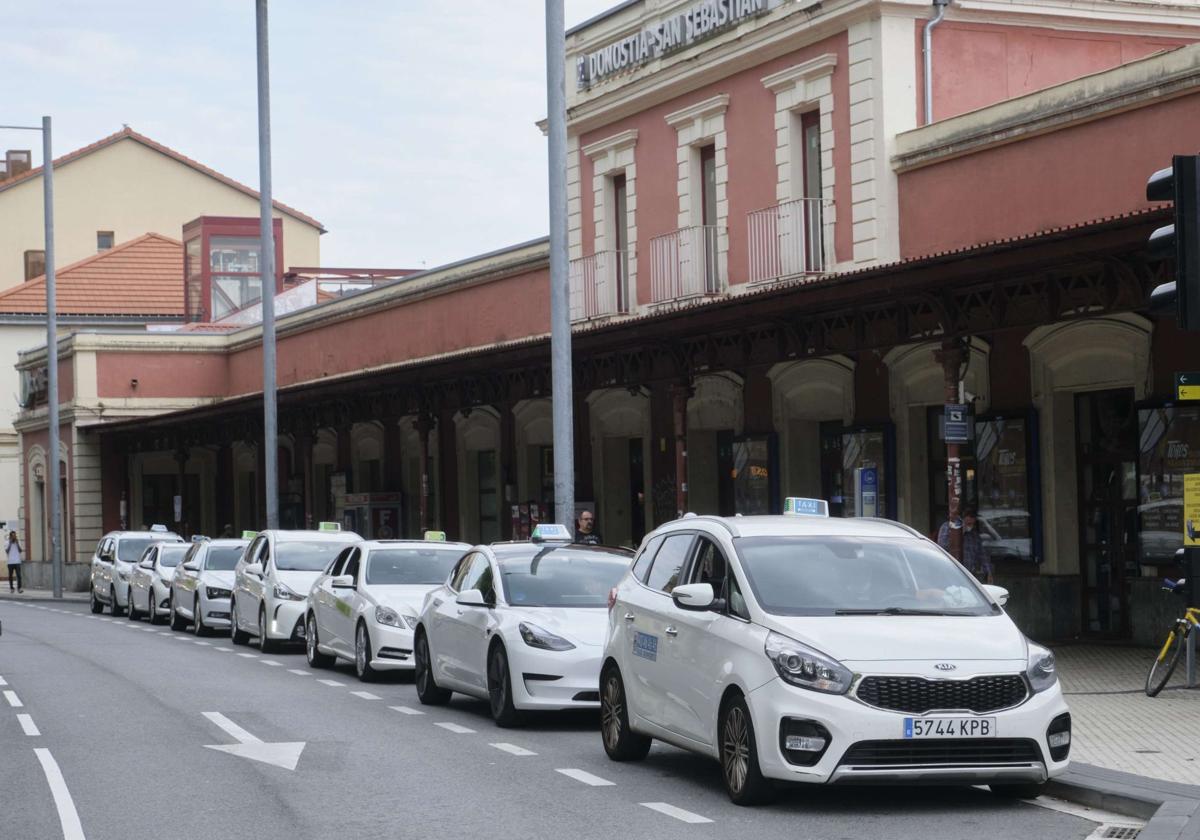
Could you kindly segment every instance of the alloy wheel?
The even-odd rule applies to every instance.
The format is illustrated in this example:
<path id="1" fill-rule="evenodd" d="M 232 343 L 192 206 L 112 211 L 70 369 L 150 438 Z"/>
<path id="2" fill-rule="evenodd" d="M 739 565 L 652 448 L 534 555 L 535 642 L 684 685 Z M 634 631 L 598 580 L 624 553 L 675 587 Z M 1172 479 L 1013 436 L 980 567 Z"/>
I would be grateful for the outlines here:
<path id="1" fill-rule="evenodd" d="M 499 714 L 507 704 L 507 674 L 508 668 L 506 656 L 502 647 L 497 647 L 489 659 L 488 671 L 489 695 L 491 702 L 493 714 Z"/>
<path id="2" fill-rule="evenodd" d="M 421 693 L 428 691 L 431 678 L 428 648 L 424 635 L 418 638 L 415 651 L 414 650 L 417 687 Z"/>
<path id="3" fill-rule="evenodd" d="M 732 791 L 740 792 L 746 783 L 749 761 L 749 750 L 748 729 L 744 713 L 740 707 L 734 705 L 727 713 L 722 735 L 722 759 L 723 769 L 728 786 Z"/>
<path id="4" fill-rule="evenodd" d="M 616 750 L 619 744 L 621 735 L 621 717 L 623 702 L 622 692 L 618 679 L 615 674 L 610 674 L 605 682 L 601 705 L 601 719 L 602 733 L 606 746 L 611 750 Z"/>
<path id="5" fill-rule="evenodd" d="M 361 678 L 366 674 L 368 664 L 366 650 L 367 644 L 365 636 L 366 632 L 364 625 L 359 624 L 356 635 L 356 646 L 355 655 L 357 675 Z"/>
<path id="6" fill-rule="evenodd" d="M 315 622 L 310 618 L 306 621 L 305 640 L 307 658 L 309 663 L 313 663 L 317 652 L 316 645 L 317 644 Z"/>

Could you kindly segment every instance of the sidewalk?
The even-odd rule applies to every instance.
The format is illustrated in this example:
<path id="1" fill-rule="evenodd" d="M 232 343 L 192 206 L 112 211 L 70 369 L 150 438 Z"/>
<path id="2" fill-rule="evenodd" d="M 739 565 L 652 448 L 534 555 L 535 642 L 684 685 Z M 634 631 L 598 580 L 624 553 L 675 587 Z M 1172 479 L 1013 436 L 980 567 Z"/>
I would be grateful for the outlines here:
<path id="1" fill-rule="evenodd" d="M 0 586 L 0 600 L 27 601 L 54 601 L 52 590 L 26 588 L 22 594 L 10 593 L 7 586 Z M 88 602 L 90 595 L 86 592 L 74 592 L 64 591 L 62 600 L 70 602 Z"/>
<path id="2" fill-rule="evenodd" d="M 1072 761 L 1182 784 L 1200 785 L 1200 689 L 1189 690 L 1183 687 L 1185 666 L 1182 660 L 1167 688 L 1155 699 L 1144 695 L 1145 676 L 1155 653 L 1152 649 L 1095 645 L 1065 645 L 1054 648 L 1064 691 L 1073 717 Z"/>

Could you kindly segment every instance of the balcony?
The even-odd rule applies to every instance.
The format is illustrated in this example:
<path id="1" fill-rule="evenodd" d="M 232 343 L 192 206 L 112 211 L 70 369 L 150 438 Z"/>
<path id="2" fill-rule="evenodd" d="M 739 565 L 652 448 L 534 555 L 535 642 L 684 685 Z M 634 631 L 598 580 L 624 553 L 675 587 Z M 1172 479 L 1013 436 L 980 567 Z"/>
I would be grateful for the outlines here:
<path id="1" fill-rule="evenodd" d="M 569 288 L 571 321 L 576 322 L 628 313 L 628 251 L 609 250 L 571 261 L 569 265 Z"/>
<path id="2" fill-rule="evenodd" d="M 816 198 L 801 198 L 748 213 L 749 283 L 764 283 L 800 276 L 824 274 L 827 270 L 822 234 L 825 200 Z"/>
<path id="3" fill-rule="evenodd" d="M 698 296 L 718 294 L 724 289 L 724 278 L 721 273 L 718 257 L 718 244 L 724 228 L 716 226 L 695 226 L 682 229 L 650 239 L 652 302 L 657 303 Z"/>

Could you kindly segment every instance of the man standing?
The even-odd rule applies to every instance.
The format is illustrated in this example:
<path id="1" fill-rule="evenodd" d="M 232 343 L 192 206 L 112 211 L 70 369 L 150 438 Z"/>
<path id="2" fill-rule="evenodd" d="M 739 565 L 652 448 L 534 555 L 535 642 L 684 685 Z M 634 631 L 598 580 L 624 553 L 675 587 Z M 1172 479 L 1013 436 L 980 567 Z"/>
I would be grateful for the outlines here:
<path id="1" fill-rule="evenodd" d="M 942 525 L 938 533 L 937 542 L 943 549 L 950 550 L 950 529 L 962 528 L 963 565 L 984 583 L 993 583 L 993 569 L 982 543 L 975 509 L 969 507 L 965 509 L 961 520 L 955 521 L 949 520 Z"/>
<path id="2" fill-rule="evenodd" d="M 7 565 L 9 578 L 10 590 L 20 593 L 24 593 L 21 568 L 22 562 L 21 547 L 15 531 L 10 531 L 6 547 Z"/>
<path id="3" fill-rule="evenodd" d="M 580 513 L 574 541 L 576 544 L 593 545 L 598 545 L 602 544 L 602 538 L 597 530 L 595 530 L 595 518 L 593 512 L 585 509 Z"/>

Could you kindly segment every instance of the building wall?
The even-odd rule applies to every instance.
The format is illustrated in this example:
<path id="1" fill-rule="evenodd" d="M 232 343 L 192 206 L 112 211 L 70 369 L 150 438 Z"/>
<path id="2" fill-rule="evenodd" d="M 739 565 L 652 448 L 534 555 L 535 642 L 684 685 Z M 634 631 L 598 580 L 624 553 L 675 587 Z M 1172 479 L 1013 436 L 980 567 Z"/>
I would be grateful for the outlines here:
<path id="1" fill-rule="evenodd" d="M 61 267 L 96 254 L 96 231 L 113 231 L 116 244 L 151 231 L 178 238 L 185 223 L 201 215 L 258 216 L 259 200 L 130 139 L 123 139 L 62 166 L 54 172 L 55 202 L 55 249 L 57 266 Z M 40 176 L 0 192 L 0 290 L 18 284 L 24 280 L 23 251 L 43 249 L 43 188 Z M 319 230 L 276 209 L 275 216 L 283 219 L 284 266 L 320 266 Z"/>
<path id="2" fill-rule="evenodd" d="M 20 503 L 20 469 L 21 457 L 18 439 L 13 424 L 20 409 L 17 403 L 20 392 L 20 375 L 13 365 L 0 365 L 0 416 L 0 521 L 14 522 L 18 519 Z M 18 351 L 35 347 L 45 343 L 46 330 L 44 325 L 5 324 L 0 326 L 0 358 L 16 359 Z"/>

